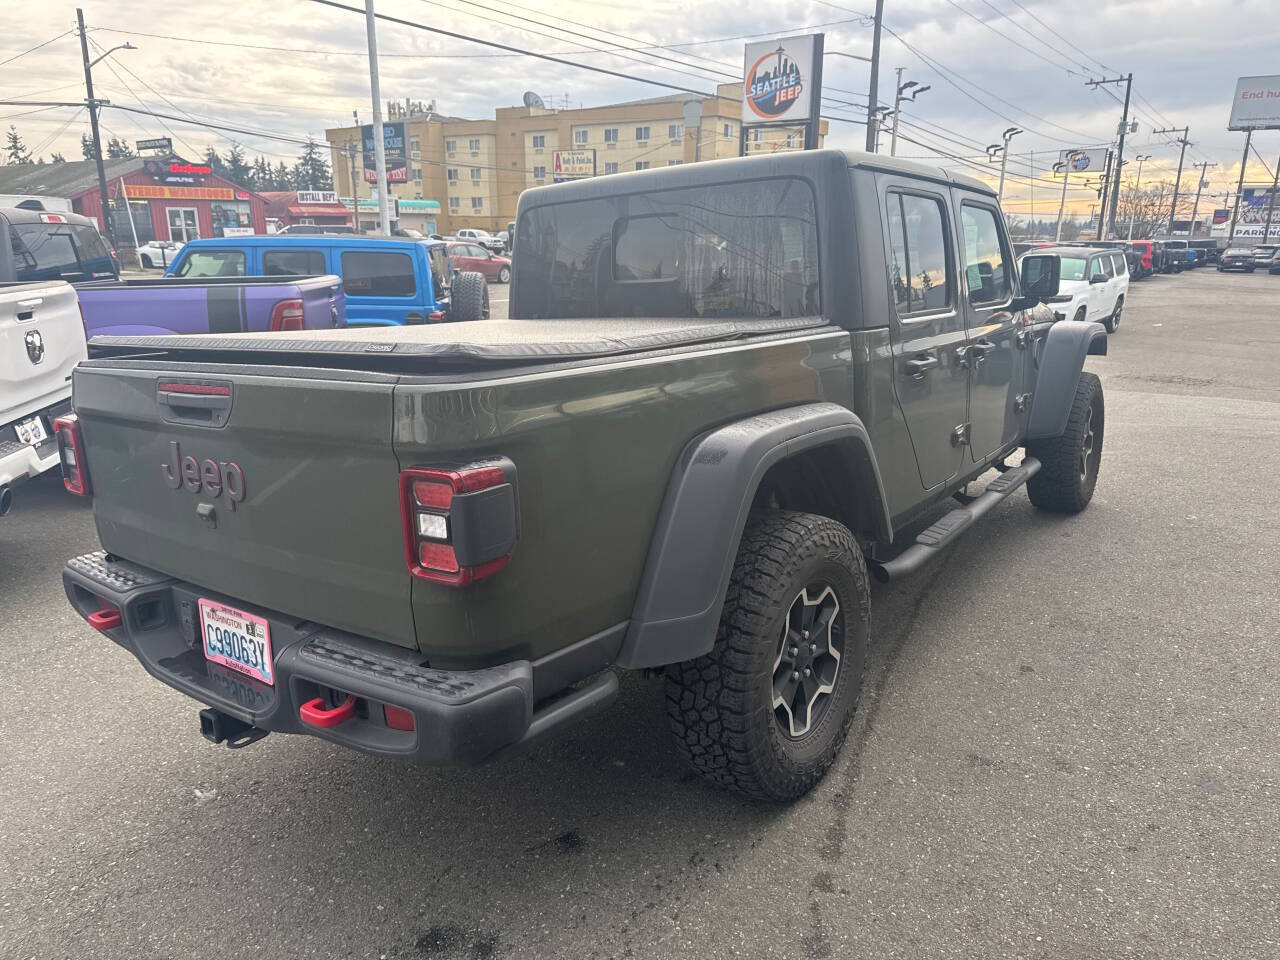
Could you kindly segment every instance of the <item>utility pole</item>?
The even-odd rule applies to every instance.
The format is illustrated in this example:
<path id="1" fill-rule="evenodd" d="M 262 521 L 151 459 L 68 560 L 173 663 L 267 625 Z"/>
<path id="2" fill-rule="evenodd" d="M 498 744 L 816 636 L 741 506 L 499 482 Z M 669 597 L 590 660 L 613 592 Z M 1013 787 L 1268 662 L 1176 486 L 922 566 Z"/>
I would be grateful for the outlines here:
<path id="1" fill-rule="evenodd" d="M 1280 157 L 1278 157 L 1273 180 L 1273 185 L 1268 204 L 1268 211 L 1264 233 L 1263 244 L 1269 243 L 1269 237 L 1276 200 L 1277 187 L 1280 187 Z"/>
<path id="2" fill-rule="evenodd" d="M 94 96 L 87 36 L 82 9 L 77 8 L 77 22 L 81 48 L 88 107 L 102 214 L 108 240 L 113 248 L 117 247 L 114 230 L 114 226 L 108 199 L 102 147 L 98 119 L 98 102 Z"/>
<path id="3" fill-rule="evenodd" d="M 391 232 L 383 124 L 378 65 L 374 0 L 365 0 L 366 24 L 373 113 L 372 129 L 375 152 L 375 163 L 378 198 L 380 227 L 382 236 L 390 236 Z"/>
<path id="4" fill-rule="evenodd" d="M 1209 167 L 1218 165 L 1207 161 L 1202 163 L 1193 165 L 1200 169 L 1200 175 L 1188 233 L 1189 239 L 1195 239 L 1195 233 L 1196 219 L 1198 212 L 1198 205 L 1203 187 L 1207 185 L 1203 176 Z"/>
<path id="5" fill-rule="evenodd" d="M 1133 76 L 1130 72 L 1126 77 L 1089 81 L 1086 86 L 1096 87 L 1106 84 L 1115 84 L 1124 83 L 1126 90 L 1121 124 L 1119 130 L 1119 135 L 1115 168 L 1117 173 L 1111 186 L 1111 201 L 1108 220 L 1108 231 L 1114 233 L 1115 218 L 1118 205 L 1120 180 L 1118 173 L 1123 164 L 1123 158 L 1125 139 L 1129 124 L 1128 117 Z M 1101 229 L 1097 239 L 1103 239 Z"/>
<path id="6" fill-rule="evenodd" d="M 987 150 L 989 162 L 993 162 L 995 154 L 999 152 L 1001 156 L 1001 163 L 998 196 L 1002 200 L 1006 171 L 1009 143 L 1013 137 L 1024 131 L 1013 126 L 1003 131 L 1002 137 L 1003 143 L 988 145 Z"/>
<path id="7" fill-rule="evenodd" d="M 1233 242 L 1237 225 L 1239 209 L 1251 142 L 1252 127 L 1246 131 L 1246 138 L 1242 158 L 1239 178 L 1236 191 L 1228 243 Z"/>
<path id="8" fill-rule="evenodd" d="M 877 150 L 879 121 L 876 110 L 878 103 L 878 76 L 884 0 L 876 0 L 874 20 L 872 52 L 868 93 L 866 148 L 870 153 Z"/>
<path id="9" fill-rule="evenodd" d="M 1081 153 L 1077 150 L 1066 151 L 1064 160 L 1054 165 L 1054 171 L 1061 169 L 1063 174 L 1063 182 L 1055 238 L 1055 242 L 1061 242 L 1062 226 L 1069 175 L 1072 163 Z"/>
<path id="10" fill-rule="evenodd" d="M 1144 155 L 1140 154 L 1136 156 L 1137 166 L 1137 172 L 1134 189 L 1134 202 L 1131 211 L 1131 215 L 1127 238 L 1127 240 L 1132 240 L 1134 225 L 1136 216 L 1142 166 L 1145 161 L 1152 159 L 1152 155 Z"/>
<path id="11" fill-rule="evenodd" d="M 1180 137 L 1173 142 L 1177 143 L 1181 146 L 1173 196 L 1170 211 L 1168 233 L 1172 236 L 1172 226 L 1176 213 L 1181 174 L 1186 150 L 1191 144 L 1188 138 L 1190 128 L 1185 126 L 1181 128 L 1164 128 L 1152 131 L 1153 136 L 1169 133 L 1181 133 Z"/>
<path id="12" fill-rule="evenodd" d="M 1114 157 L 1114 152 L 1108 149 L 1103 175 L 1098 192 L 1100 203 L 1095 239 L 1101 241 L 1104 237 L 1104 227 L 1106 219 L 1107 202 L 1111 180 Z"/>

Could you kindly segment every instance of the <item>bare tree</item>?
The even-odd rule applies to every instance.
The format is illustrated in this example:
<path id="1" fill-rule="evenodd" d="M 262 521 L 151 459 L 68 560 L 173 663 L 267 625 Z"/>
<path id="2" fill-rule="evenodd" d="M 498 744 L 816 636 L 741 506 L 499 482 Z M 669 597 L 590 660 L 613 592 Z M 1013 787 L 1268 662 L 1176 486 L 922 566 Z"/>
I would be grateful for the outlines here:
<path id="1" fill-rule="evenodd" d="M 1162 235 L 1168 232 L 1170 207 L 1172 199 L 1173 183 L 1161 182 L 1136 190 L 1131 187 L 1122 189 L 1116 219 L 1117 234 L 1122 238 L 1129 235 L 1129 222 L 1133 221 L 1133 238 L 1145 238 Z"/>

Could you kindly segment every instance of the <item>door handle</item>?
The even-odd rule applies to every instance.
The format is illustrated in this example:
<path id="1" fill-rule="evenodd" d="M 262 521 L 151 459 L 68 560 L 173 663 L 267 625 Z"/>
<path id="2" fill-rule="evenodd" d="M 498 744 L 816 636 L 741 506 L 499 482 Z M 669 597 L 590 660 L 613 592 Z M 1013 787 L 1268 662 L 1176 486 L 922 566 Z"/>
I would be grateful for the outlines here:
<path id="1" fill-rule="evenodd" d="M 936 356 L 926 356 L 921 357 L 906 361 L 904 365 L 905 372 L 913 379 L 922 380 L 927 371 L 938 366 L 940 362 Z"/>
<path id="2" fill-rule="evenodd" d="M 989 351 L 995 349 L 996 344 L 984 339 L 972 344 L 968 346 L 968 352 L 973 354 L 973 360 L 976 364 L 982 362 Z"/>

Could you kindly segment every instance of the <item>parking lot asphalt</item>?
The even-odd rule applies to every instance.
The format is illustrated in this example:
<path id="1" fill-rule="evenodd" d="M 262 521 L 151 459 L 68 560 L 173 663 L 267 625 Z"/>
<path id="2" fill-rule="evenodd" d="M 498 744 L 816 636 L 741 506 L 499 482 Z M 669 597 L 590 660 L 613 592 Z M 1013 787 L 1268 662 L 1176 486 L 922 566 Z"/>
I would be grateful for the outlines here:
<path id="1" fill-rule="evenodd" d="M 0 522 L 0 853 L 0 956 L 7 958 L 542 958 L 683 957 L 1263 958 L 1280 956 L 1280 643 L 1280 520 L 1272 479 L 1280 473 L 1280 277 L 1197 272 L 1136 283 L 1109 356 L 1088 361 L 1105 381 L 1107 412 L 1101 478 L 1091 508 L 1073 519 L 1038 514 L 1019 493 L 915 578 L 873 590 L 872 642 L 858 721 L 833 771 L 807 798 L 787 809 L 752 803 L 705 785 L 685 772 L 666 732 L 661 682 L 628 675 L 613 709 L 527 757 L 472 770 L 421 769 L 357 755 L 310 738 L 277 736 L 235 752 L 200 739 L 195 704 L 147 677 L 134 659 L 84 625 L 65 603 L 58 574 L 65 558 L 96 547 L 91 513 L 47 477 L 18 490 L 14 513 Z"/>

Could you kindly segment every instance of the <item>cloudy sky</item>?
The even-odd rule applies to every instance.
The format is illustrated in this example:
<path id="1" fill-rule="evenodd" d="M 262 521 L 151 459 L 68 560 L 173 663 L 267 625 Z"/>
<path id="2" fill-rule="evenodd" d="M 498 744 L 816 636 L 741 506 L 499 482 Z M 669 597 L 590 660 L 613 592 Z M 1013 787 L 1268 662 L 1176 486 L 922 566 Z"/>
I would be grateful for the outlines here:
<path id="1" fill-rule="evenodd" d="M 975 173 L 986 164 L 984 149 L 1012 125 L 1024 130 L 1012 143 L 1006 203 L 1009 213 L 1054 215 L 1058 193 L 1048 170 L 1063 148 L 1103 144 L 1115 136 L 1124 85 L 1092 90 L 1085 82 L 1133 72 L 1136 133 L 1128 138 L 1126 156 L 1147 155 L 1142 180 L 1173 179 L 1179 151 L 1158 128 L 1190 126 L 1189 163 L 1210 162 L 1205 205 L 1217 205 L 1239 176 L 1243 135 L 1225 130 L 1236 76 L 1280 73 L 1280 4 L 1267 0 L 886 0 L 880 99 L 891 98 L 895 67 L 930 89 L 905 110 L 900 155 L 933 159 Z M 704 91 L 741 74 L 744 35 L 767 37 L 822 30 L 829 50 L 869 55 L 872 0 L 776 0 L 772 4 L 521 0 L 378 0 L 377 12 L 633 75 L 631 81 L 517 55 L 395 24 L 379 24 L 383 98 L 435 99 L 442 113 L 489 119 L 495 107 L 517 104 L 524 90 L 586 107 L 672 92 L 641 82 L 646 78 Z M 120 105 L 277 135 L 219 133 L 189 122 L 105 108 L 103 133 L 127 139 L 172 135 L 178 152 L 194 158 L 211 144 L 224 152 L 233 138 L 272 161 L 296 159 L 296 140 L 349 122 L 354 109 L 366 123 L 371 115 L 363 17 L 308 0 L 173 5 L 149 0 L 84 0 L 94 55 L 130 40 L 138 50 L 116 52 L 94 70 L 98 95 Z M 0 100 L 74 100 L 84 96 L 78 39 L 74 6 L 50 0 L 9 21 L 0 58 Z M 15 126 L 34 153 L 80 158 L 79 137 L 89 128 L 83 108 L 0 105 L 0 127 Z M 855 122 L 866 103 L 868 64 L 829 56 L 825 79 L 831 146 L 861 147 L 866 134 Z M 1280 130 L 1256 134 L 1245 182 L 1269 181 L 1280 150 Z M 1087 211 L 1093 193 L 1083 183 L 1068 195 L 1078 210 Z"/>

